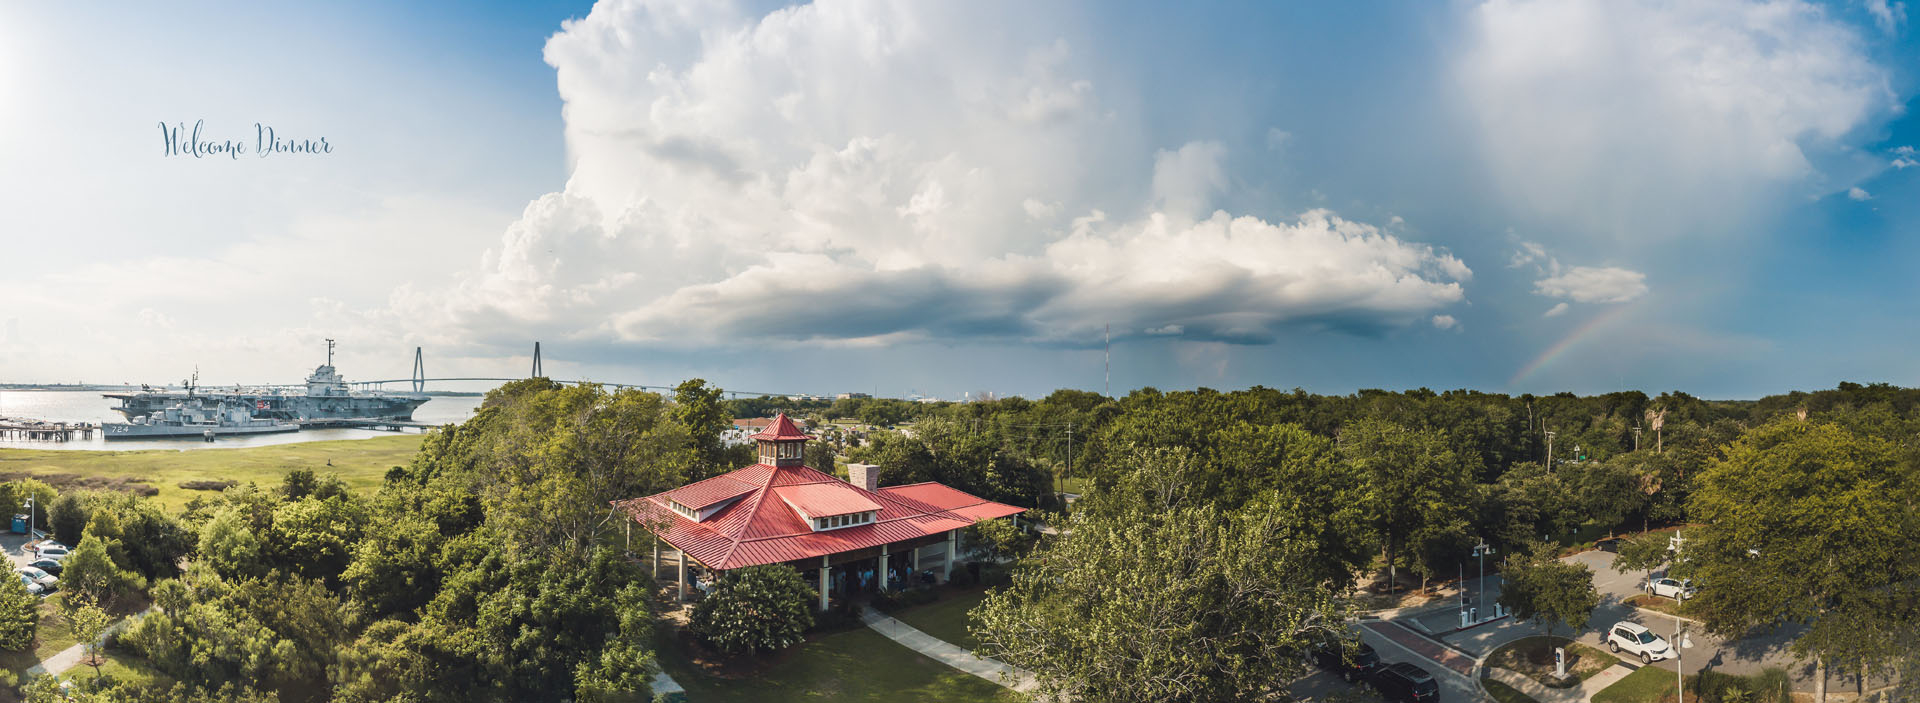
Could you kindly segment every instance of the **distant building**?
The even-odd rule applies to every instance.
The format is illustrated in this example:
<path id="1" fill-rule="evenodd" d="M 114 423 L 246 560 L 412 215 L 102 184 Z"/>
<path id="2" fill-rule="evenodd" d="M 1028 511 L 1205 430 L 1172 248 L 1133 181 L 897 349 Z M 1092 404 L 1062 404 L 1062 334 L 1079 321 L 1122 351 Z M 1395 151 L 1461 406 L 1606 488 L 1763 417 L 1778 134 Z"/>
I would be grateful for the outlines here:
<path id="1" fill-rule="evenodd" d="M 810 437 L 783 414 L 751 438 L 759 444 L 758 463 L 656 495 L 612 502 L 636 524 L 678 552 L 678 596 L 686 599 L 688 566 L 713 572 L 766 564 L 788 564 L 817 586 L 820 609 L 828 609 L 830 595 L 889 589 L 894 581 L 904 582 L 925 569 L 950 577 L 958 549 L 958 531 L 982 520 L 1015 517 L 1026 509 L 983 499 L 935 482 L 878 487 L 880 466 L 851 463 L 847 481 L 803 465 L 803 447 Z M 660 554 L 657 545 L 653 561 L 657 573 Z"/>
<path id="2" fill-rule="evenodd" d="M 721 438 L 723 445 L 730 446 L 748 443 L 751 436 L 766 429 L 774 422 L 774 418 L 733 418 L 731 427 L 723 432 Z M 807 426 L 804 421 L 794 420 L 792 422 L 804 431 Z"/>
<path id="3" fill-rule="evenodd" d="M 836 396 L 836 400 L 861 399 L 867 399 L 872 397 L 869 393 L 849 392 L 847 393 L 841 393 Z"/>

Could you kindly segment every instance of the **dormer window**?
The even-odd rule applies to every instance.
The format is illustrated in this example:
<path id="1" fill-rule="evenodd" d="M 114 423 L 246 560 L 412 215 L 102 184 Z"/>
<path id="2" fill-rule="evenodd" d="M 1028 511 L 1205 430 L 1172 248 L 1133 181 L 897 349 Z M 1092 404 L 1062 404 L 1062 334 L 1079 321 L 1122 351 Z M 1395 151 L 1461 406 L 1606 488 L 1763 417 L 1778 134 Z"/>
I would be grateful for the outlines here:
<path id="1" fill-rule="evenodd" d="M 814 531 L 818 532 L 869 524 L 873 522 L 877 515 L 877 511 L 866 511 L 862 512 L 816 518 L 811 521 Z"/>
<path id="2" fill-rule="evenodd" d="M 699 517 L 697 512 L 675 500 L 668 499 L 669 507 L 677 513 L 689 519 L 698 521 Z"/>

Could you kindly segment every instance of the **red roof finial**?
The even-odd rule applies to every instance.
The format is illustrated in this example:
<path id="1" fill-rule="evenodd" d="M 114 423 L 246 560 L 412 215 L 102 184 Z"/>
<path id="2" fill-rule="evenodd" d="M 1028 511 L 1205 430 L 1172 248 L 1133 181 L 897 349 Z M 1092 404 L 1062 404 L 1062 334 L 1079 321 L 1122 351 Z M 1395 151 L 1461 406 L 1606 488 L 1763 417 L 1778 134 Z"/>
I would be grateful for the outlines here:
<path id="1" fill-rule="evenodd" d="M 749 438 L 756 440 L 774 441 L 793 440 L 807 440 L 812 438 L 803 432 L 783 413 L 779 413 L 771 423 L 762 431 Z"/>

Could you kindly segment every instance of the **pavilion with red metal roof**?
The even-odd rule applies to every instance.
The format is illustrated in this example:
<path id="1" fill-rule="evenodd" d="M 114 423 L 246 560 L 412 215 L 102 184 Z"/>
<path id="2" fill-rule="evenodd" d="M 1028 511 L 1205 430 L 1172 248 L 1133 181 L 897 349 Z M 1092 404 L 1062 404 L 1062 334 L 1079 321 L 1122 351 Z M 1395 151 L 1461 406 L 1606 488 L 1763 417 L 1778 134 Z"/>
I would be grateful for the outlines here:
<path id="1" fill-rule="evenodd" d="M 938 559 L 942 580 L 951 577 L 959 530 L 980 521 L 1019 515 L 1025 508 L 992 502 L 935 482 L 878 487 L 879 466 L 851 464 L 847 481 L 803 465 L 803 448 L 809 437 L 782 413 L 751 439 L 757 442 L 759 463 L 651 496 L 612 503 L 678 553 L 679 598 L 685 599 L 688 559 L 709 570 L 720 571 L 765 564 L 787 564 L 818 579 L 821 609 L 827 609 L 829 592 L 845 592 L 865 581 L 884 591 L 900 563 L 890 563 L 891 556 L 905 554 L 910 558 L 908 574 L 920 573 L 923 559 Z M 660 551 L 655 543 L 656 571 Z"/>

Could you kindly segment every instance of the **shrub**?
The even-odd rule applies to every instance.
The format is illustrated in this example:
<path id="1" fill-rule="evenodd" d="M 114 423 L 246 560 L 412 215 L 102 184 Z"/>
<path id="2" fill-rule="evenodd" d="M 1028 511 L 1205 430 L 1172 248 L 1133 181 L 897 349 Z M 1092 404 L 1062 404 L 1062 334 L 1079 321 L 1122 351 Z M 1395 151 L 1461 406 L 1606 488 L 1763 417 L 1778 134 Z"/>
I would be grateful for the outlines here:
<path id="1" fill-rule="evenodd" d="M 816 594 L 793 568 L 782 565 L 762 565 L 727 571 L 706 597 L 694 607 L 689 629 L 722 652 L 733 653 L 779 650 L 797 644 L 814 621 L 811 610 Z"/>
<path id="2" fill-rule="evenodd" d="M 239 483 L 233 480 L 191 480 L 177 483 L 178 487 L 188 490 L 215 491 L 223 491 Z"/>
<path id="3" fill-rule="evenodd" d="M 949 580 L 949 585 L 962 588 L 972 586 L 976 582 L 971 569 L 967 568 L 956 568 L 951 572 Z"/>
<path id="4" fill-rule="evenodd" d="M 891 613 L 904 608 L 927 604 L 939 600 L 939 592 L 933 589 L 919 588 L 917 589 L 895 590 L 877 594 L 873 596 L 871 603 L 874 608 L 884 613 Z"/>

